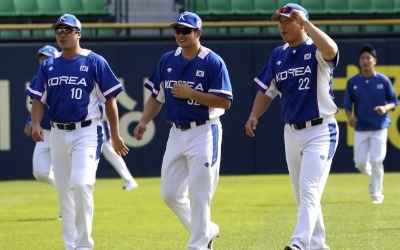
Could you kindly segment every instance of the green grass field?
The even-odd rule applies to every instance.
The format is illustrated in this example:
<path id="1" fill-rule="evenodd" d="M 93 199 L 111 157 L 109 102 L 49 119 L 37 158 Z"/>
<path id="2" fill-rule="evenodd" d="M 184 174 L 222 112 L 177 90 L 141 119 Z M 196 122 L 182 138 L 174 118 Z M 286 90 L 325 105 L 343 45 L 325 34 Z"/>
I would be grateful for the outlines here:
<path id="1" fill-rule="evenodd" d="M 251 176 L 222 176 L 212 204 L 212 218 L 220 227 L 220 237 L 215 240 L 214 248 L 218 250 L 281 250 L 288 244 L 295 225 L 296 207 L 288 175 L 255 175 Z M 186 249 L 188 234 L 175 216 L 163 203 L 159 194 L 160 178 L 137 178 L 139 188 L 130 192 L 122 191 L 122 181 L 118 179 L 98 179 L 95 188 L 95 215 L 93 229 L 93 237 L 95 241 L 95 249 L 124 250 L 148 249 L 155 250 L 173 250 Z M 399 244 L 400 223 L 400 173 L 386 173 L 384 187 L 385 200 L 383 204 L 375 205 L 370 202 L 368 191 L 368 178 L 360 174 L 330 174 L 323 197 L 323 209 L 327 234 L 327 242 L 331 249 L 397 249 Z M 63 249 L 56 193 L 53 187 L 33 181 L 0 181 L 0 250 L 52 250 Z"/>

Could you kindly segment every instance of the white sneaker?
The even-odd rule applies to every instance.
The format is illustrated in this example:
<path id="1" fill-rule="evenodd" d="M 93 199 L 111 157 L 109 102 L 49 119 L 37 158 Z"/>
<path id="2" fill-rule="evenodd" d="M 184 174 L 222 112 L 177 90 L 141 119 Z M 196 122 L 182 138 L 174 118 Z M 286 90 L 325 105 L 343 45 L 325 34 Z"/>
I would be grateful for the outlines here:
<path id="1" fill-rule="evenodd" d="M 138 187 L 138 183 L 134 180 L 132 180 L 130 181 L 124 182 L 123 189 L 123 190 L 128 191 L 130 191 Z"/>
<path id="2" fill-rule="evenodd" d="M 207 248 L 208 250 L 212 250 L 213 248 L 214 239 L 218 237 L 219 235 L 219 229 L 218 225 L 212 222 L 211 223 L 211 238 L 207 246 Z"/>
<path id="3" fill-rule="evenodd" d="M 383 203 L 383 200 L 382 199 L 378 200 L 380 199 L 376 199 L 371 202 L 374 204 L 379 204 Z"/>

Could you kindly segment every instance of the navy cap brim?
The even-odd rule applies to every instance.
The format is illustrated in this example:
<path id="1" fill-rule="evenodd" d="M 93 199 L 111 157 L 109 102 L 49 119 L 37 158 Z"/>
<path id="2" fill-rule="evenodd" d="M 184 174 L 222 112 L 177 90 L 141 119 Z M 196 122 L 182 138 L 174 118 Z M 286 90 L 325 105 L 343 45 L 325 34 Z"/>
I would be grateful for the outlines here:
<path id="1" fill-rule="evenodd" d="M 42 55 L 49 57 L 50 57 L 54 56 L 48 53 L 43 52 L 41 53 L 37 53 L 37 57 L 40 57 Z"/>
<path id="2" fill-rule="evenodd" d="M 178 25 L 182 25 L 183 26 L 195 29 L 199 29 L 196 27 L 183 22 L 176 22 L 171 24 L 170 25 L 169 27 L 173 28 Z"/>
<path id="3" fill-rule="evenodd" d="M 70 24 L 71 23 L 63 22 L 56 22 L 58 23 L 54 23 L 51 28 L 54 29 L 58 28 L 56 27 L 62 24 L 69 26 L 73 28 L 78 28 L 76 29 L 80 30 L 79 28 L 75 26 Z"/>

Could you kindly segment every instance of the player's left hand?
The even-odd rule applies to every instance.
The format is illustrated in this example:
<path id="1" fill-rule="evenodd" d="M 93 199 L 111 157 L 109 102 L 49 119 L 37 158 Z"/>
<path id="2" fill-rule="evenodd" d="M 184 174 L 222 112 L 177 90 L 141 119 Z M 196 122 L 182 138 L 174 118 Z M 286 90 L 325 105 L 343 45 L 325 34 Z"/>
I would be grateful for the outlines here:
<path id="1" fill-rule="evenodd" d="M 387 113 L 387 110 L 385 106 L 376 106 L 374 109 L 374 110 L 377 114 L 381 116 Z"/>
<path id="2" fill-rule="evenodd" d="M 190 85 L 185 82 L 179 81 L 176 85 L 175 83 L 173 87 L 172 85 L 171 92 L 174 97 L 175 97 L 183 99 L 191 99 L 191 95 L 192 91 L 194 91 L 190 86 Z"/>
<path id="3" fill-rule="evenodd" d="M 126 156 L 128 153 L 129 152 L 129 148 L 125 145 L 123 140 L 122 138 L 118 136 L 119 137 L 112 138 L 112 145 L 116 153 L 121 156 Z"/>

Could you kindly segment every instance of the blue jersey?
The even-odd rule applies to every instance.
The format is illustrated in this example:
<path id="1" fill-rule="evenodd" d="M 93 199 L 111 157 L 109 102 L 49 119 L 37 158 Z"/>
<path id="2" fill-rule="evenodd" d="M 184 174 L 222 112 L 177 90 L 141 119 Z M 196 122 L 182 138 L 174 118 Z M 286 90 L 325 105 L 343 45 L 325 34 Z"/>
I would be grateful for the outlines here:
<path id="1" fill-rule="evenodd" d="M 192 59 L 185 59 L 182 55 L 182 50 L 179 46 L 176 50 L 168 52 L 162 56 L 156 68 L 144 85 L 152 92 L 152 96 L 162 103 L 165 103 L 167 120 L 178 124 L 191 122 L 198 120 L 209 120 L 220 116 L 225 113 L 225 109 L 207 107 L 192 100 L 173 97 L 171 90 L 172 86 L 180 81 L 187 83 L 195 90 L 216 95 L 225 98 L 232 100 L 232 89 L 230 80 L 226 66 L 222 58 L 208 48 L 203 47 L 198 55 Z"/>
<path id="2" fill-rule="evenodd" d="M 391 103 L 398 104 L 398 100 L 395 93 L 390 80 L 388 77 L 376 71 L 373 77 L 365 78 L 358 74 L 350 78 L 347 83 L 344 98 L 343 108 L 348 112 L 352 111 L 354 106 L 354 114 L 357 118 L 357 122 L 355 126 L 355 131 L 373 131 L 382 129 L 388 127 L 390 123 L 390 116 L 388 112 L 381 116 L 374 111 L 375 106 L 382 106 Z"/>
<path id="3" fill-rule="evenodd" d="M 282 108 L 282 121 L 287 124 L 303 122 L 317 118 L 330 116 L 336 114 L 338 110 L 334 102 L 334 98 L 332 86 L 333 70 L 338 65 L 339 55 L 332 61 L 325 61 L 310 37 L 304 42 L 296 47 L 291 47 L 287 44 L 277 47 L 273 52 L 268 63 L 265 67 L 254 80 L 255 87 L 263 93 L 273 99 L 279 94 Z"/>
<path id="4" fill-rule="evenodd" d="M 102 115 L 101 109 L 98 104 L 99 100 L 104 102 L 111 97 L 115 96 L 123 90 L 122 85 L 112 71 L 105 59 L 101 56 L 89 50 L 84 49 L 79 56 L 72 59 L 65 59 L 60 53 L 55 56 L 48 59 L 41 64 L 36 78 L 25 91 L 29 95 L 33 98 L 41 101 L 49 107 L 48 111 L 50 120 L 54 122 L 61 123 L 77 122 L 92 119 L 100 119 Z"/>

